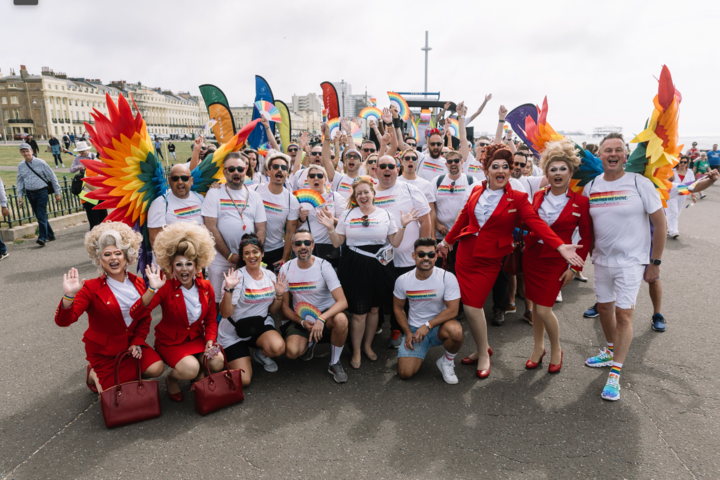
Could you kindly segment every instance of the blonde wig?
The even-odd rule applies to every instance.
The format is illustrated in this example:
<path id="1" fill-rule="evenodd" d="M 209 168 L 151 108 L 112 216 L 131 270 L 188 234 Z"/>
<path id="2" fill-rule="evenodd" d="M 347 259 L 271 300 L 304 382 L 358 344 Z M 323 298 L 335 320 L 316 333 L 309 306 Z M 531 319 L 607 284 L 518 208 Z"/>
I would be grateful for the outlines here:
<path id="1" fill-rule="evenodd" d="M 157 264 L 167 272 L 172 272 L 172 263 L 177 255 L 181 255 L 194 262 L 197 269 L 202 269 L 210 265 L 216 255 L 215 242 L 210 232 L 204 226 L 189 222 L 181 222 L 167 225 L 158 234 L 155 239 L 153 248 Z"/>
<path id="2" fill-rule="evenodd" d="M 103 273 L 103 269 L 100 260 L 103 251 L 106 247 L 114 245 L 122 251 L 128 266 L 134 264 L 137 260 L 143 238 L 141 234 L 132 230 L 132 228 L 121 222 L 107 222 L 96 226 L 89 232 L 85 236 L 85 247 L 92 262 L 98 269 L 98 273 Z"/>
<path id="3" fill-rule="evenodd" d="M 576 171 L 581 162 L 575 150 L 574 143 L 570 140 L 565 138 L 561 140 L 546 143 L 545 150 L 542 152 L 539 163 L 545 175 L 547 176 L 549 165 L 553 162 L 558 161 L 562 161 L 567 164 L 568 168 L 572 172 Z"/>

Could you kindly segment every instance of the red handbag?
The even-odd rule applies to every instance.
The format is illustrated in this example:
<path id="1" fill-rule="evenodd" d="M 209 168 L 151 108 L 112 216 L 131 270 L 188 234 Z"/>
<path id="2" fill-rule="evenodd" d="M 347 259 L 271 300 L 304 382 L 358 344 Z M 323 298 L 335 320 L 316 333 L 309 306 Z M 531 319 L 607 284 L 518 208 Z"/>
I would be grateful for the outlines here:
<path id="1" fill-rule="evenodd" d="M 242 369 L 238 369 L 230 370 L 227 361 L 224 350 L 218 345 L 223 354 L 224 362 L 224 370 L 210 375 L 208 363 L 204 358 L 203 364 L 205 368 L 206 377 L 192 385 L 191 390 L 195 392 L 194 397 L 194 406 L 196 411 L 203 416 L 207 414 L 244 400 L 242 385 Z"/>
<path id="2" fill-rule="evenodd" d="M 104 420 L 107 428 L 113 428 L 139 422 L 161 416 L 158 381 L 142 381 L 139 359 L 132 358 L 131 352 L 126 350 L 118 354 L 115 361 L 115 385 L 101 393 L 101 406 Z M 119 384 L 119 365 L 126 356 L 130 356 L 137 366 L 137 381 L 128 382 L 123 384 Z"/>

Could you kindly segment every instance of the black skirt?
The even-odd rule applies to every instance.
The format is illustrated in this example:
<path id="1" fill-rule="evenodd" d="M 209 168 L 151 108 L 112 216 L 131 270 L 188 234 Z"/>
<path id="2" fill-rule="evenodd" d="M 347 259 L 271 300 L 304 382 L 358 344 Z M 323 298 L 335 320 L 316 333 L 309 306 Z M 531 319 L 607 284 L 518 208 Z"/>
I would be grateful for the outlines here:
<path id="1" fill-rule="evenodd" d="M 348 304 L 348 310 L 353 314 L 363 315 L 370 312 L 371 308 L 378 307 L 392 308 L 393 291 L 396 278 L 397 278 L 393 261 L 383 266 L 377 259 L 354 252 L 349 247 L 344 246 L 338 273 Z M 365 245 L 355 247 L 371 253 L 376 253 L 384 246 L 380 245 Z"/>

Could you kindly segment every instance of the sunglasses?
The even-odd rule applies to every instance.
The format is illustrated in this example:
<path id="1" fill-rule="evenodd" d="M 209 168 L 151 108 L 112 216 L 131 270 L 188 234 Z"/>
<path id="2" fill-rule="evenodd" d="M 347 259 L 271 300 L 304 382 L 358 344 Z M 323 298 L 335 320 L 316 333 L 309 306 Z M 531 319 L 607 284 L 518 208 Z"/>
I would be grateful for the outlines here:
<path id="1" fill-rule="evenodd" d="M 453 181 L 450 186 L 450 193 L 453 194 L 455 190 L 455 181 Z"/>
<path id="2" fill-rule="evenodd" d="M 683 161 L 679 162 L 679 164 L 686 164 L 690 163 L 686 161 Z"/>
<path id="3" fill-rule="evenodd" d="M 313 179 L 322 179 L 324 178 L 324 174 L 322 173 L 319 173 L 315 174 L 308 174 L 308 178 Z"/>
<path id="4" fill-rule="evenodd" d="M 296 148 L 289 148 L 288 151 L 288 153 L 295 153 L 299 150 Z"/>
<path id="5" fill-rule="evenodd" d="M 525 163 L 523 163 L 515 162 L 514 165 L 515 166 L 522 168 L 525 168 L 527 164 Z"/>
<path id="6" fill-rule="evenodd" d="M 188 182 L 190 178 L 191 177 L 186 175 L 183 175 L 179 176 L 171 176 L 170 179 L 172 182 L 176 182 L 180 180 L 181 180 L 184 182 Z"/>
<path id="7" fill-rule="evenodd" d="M 361 158 L 358 155 L 354 154 L 349 154 L 346 156 L 347 160 L 358 160 Z"/>
<path id="8" fill-rule="evenodd" d="M 436 254 L 437 253 L 433 251 L 429 252 L 420 251 L 416 253 L 416 254 L 418 258 L 422 259 L 426 257 L 430 259 L 431 259 L 435 258 Z"/>
<path id="9" fill-rule="evenodd" d="M 441 146 L 443 145 L 442 142 L 432 142 L 428 144 L 433 147 L 437 146 Z"/>
<path id="10" fill-rule="evenodd" d="M 238 173 L 242 173 L 245 171 L 245 167 L 239 166 L 237 167 L 233 166 L 229 166 L 231 167 L 226 167 L 226 170 L 230 173 L 234 173 L 236 170 Z"/>
<path id="11" fill-rule="evenodd" d="M 456 158 L 457 159 L 448 159 L 447 158 L 446 163 L 451 164 L 458 164 L 460 163 L 460 159 Z"/>
<path id="12" fill-rule="evenodd" d="M 370 223 L 369 222 L 369 217 L 366 215 L 361 218 L 362 220 L 362 224 L 364 227 L 368 227 Z"/>
<path id="13" fill-rule="evenodd" d="M 369 160 L 367 161 L 368 165 L 369 165 L 377 163 L 377 160 Z"/>
<path id="14" fill-rule="evenodd" d="M 381 170 L 390 169 L 388 170 L 393 170 L 397 167 L 396 166 L 395 164 L 382 164 L 377 166 Z"/>
<path id="15" fill-rule="evenodd" d="M 373 148 L 369 149 L 364 148 L 363 151 L 363 152 L 368 153 L 372 153 L 376 152 L 376 149 Z"/>
<path id="16" fill-rule="evenodd" d="M 312 240 L 301 240 L 303 241 L 298 240 L 294 242 L 295 247 L 299 247 L 303 245 L 306 246 L 311 246 L 313 242 Z"/>
<path id="17" fill-rule="evenodd" d="M 416 162 L 418 159 L 418 157 L 414 156 L 406 156 L 402 158 L 405 161 L 409 161 Z"/>
<path id="18" fill-rule="evenodd" d="M 270 166 L 273 170 L 277 170 L 279 169 L 283 171 L 287 171 L 288 169 L 287 165 L 283 164 L 274 164 Z"/>
<path id="19" fill-rule="evenodd" d="M 313 156 L 321 156 L 322 154 L 322 152 L 311 152 L 310 155 Z"/>
<path id="20" fill-rule="evenodd" d="M 412 148 L 416 147 L 416 144 L 414 143 L 407 143 L 406 141 L 406 145 L 410 147 L 414 147 Z"/>
<path id="21" fill-rule="evenodd" d="M 478 143 L 477 146 L 484 147 L 491 145 L 488 143 Z"/>

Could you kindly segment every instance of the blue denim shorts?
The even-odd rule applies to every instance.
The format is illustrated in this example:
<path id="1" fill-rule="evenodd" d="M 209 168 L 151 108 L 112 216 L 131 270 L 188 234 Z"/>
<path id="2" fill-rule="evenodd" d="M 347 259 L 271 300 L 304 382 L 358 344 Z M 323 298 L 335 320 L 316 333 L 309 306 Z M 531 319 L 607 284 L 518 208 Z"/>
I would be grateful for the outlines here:
<path id="1" fill-rule="evenodd" d="M 408 350 L 405 346 L 405 336 L 400 337 L 402 342 L 398 350 L 398 358 L 403 357 L 410 357 L 424 359 L 427 353 L 431 347 L 440 346 L 444 343 L 438 338 L 439 326 L 436 326 L 430 330 L 428 334 L 420 344 L 413 342 L 413 346 L 414 350 Z M 412 333 L 414 334 L 420 327 L 414 327 L 410 327 Z"/>

